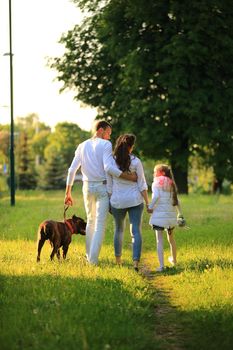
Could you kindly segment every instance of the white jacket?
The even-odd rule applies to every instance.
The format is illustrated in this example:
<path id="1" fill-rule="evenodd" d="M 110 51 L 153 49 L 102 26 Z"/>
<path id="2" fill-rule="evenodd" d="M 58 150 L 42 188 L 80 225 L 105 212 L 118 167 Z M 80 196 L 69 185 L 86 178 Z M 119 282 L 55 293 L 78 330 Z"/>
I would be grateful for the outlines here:
<path id="1" fill-rule="evenodd" d="M 168 178 L 163 176 L 154 178 L 152 185 L 152 200 L 148 207 L 153 210 L 153 214 L 152 212 L 149 223 L 150 225 L 154 225 L 166 228 L 171 227 L 177 226 L 177 211 L 176 206 L 172 206 L 172 195 L 171 188 Z"/>

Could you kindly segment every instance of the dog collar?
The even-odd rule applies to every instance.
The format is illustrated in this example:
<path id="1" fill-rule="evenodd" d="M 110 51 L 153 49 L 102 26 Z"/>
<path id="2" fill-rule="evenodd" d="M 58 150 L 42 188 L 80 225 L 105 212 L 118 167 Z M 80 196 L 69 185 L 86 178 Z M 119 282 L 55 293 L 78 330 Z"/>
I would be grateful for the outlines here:
<path id="1" fill-rule="evenodd" d="M 75 233 L 72 225 L 68 220 L 65 220 L 65 223 L 68 229 L 70 230 L 71 234 L 74 234 Z"/>

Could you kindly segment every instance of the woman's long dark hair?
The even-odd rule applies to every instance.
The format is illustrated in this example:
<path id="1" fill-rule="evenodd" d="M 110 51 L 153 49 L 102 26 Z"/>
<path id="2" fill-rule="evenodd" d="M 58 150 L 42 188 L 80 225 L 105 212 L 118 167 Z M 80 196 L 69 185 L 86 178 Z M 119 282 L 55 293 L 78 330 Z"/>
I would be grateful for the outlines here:
<path id="1" fill-rule="evenodd" d="M 132 134 L 122 134 L 124 135 L 120 135 L 116 141 L 115 147 L 113 153 L 115 159 L 117 164 L 122 171 L 129 171 L 130 163 L 131 163 L 130 152 L 129 153 L 130 148 L 134 145 L 136 140 L 136 136 Z"/>

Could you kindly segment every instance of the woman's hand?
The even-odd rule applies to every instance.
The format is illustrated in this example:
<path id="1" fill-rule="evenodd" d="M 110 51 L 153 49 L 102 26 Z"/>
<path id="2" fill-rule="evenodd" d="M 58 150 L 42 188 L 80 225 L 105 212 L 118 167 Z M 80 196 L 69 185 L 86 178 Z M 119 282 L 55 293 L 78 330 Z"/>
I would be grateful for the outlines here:
<path id="1" fill-rule="evenodd" d="M 147 213 L 153 214 L 151 213 L 153 213 L 153 209 L 151 209 L 149 208 L 149 204 L 146 204 Z"/>

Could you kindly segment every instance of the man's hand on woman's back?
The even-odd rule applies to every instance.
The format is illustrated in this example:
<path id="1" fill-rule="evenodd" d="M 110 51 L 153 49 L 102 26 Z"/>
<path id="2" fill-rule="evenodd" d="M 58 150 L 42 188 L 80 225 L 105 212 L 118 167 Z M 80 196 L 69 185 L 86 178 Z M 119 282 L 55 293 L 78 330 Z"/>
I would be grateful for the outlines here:
<path id="1" fill-rule="evenodd" d="M 136 182 L 137 182 L 138 177 L 136 173 L 137 172 L 128 172 L 126 171 L 121 173 L 120 178 L 122 178 L 129 181 Z"/>

